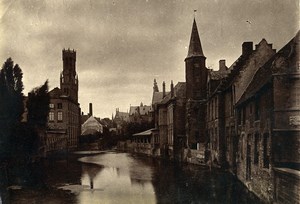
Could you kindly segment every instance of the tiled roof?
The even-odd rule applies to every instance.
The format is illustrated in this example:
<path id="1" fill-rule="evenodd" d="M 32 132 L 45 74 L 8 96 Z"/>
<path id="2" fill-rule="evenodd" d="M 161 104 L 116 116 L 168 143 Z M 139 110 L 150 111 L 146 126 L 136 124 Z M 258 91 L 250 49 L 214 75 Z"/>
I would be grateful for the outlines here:
<path id="1" fill-rule="evenodd" d="M 151 111 L 152 107 L 150 106 L 142 105 L 144 106 L 130 106 L 129 116 L 130 115 L 134 115 L 136 114 L 145 115 L 149 113 Z"/>
<path id="2" fill-rule="evenodd" d="M 150 106 L 143 105 L 145 106 L 141 106 L 139 107 L 140 111 L 139 109 L 140 113 L 140 115 L 146 115 L 147 114 L 151 111 L 152 107 Z"/>
<path id="3" fill-rule="evenodd" d="M 50 91 L 49 90 L 49 94 L 50 98 L 59 98 L 62 94 L 61 88 L 60 90 L 57 86 L 56 88 L 55 88 Z"/>
<path id="4" fill-rule="evenodd" d="M 230 70 L 226 70 L 228 71 L 211 71 L 209 72 L 209 76 L 211 80 L 220 80 L 226 77 L 227 77 L 230 72 Z"/>
<path id="5" fill-rule="evenodd" d="M 138 107 L 140 106 L 130 106 L 129 115 L 133 115 L 138 113 Z"/>
<path id="6" fill-rule="evenodd" d="M 186 85 L 186 83 L 184 82 L 179 82 L 175 85 L 174 90 L 174 97 L 185 97 Z M 171 92 L 167 92 L 169 93 L 165 96 L 161 102 L 161 104 L 166 104 L 169 100 L 170 102 L 171 96 Z M 184 95 L 185 96 L 181 96 L 178 94 L 183 93 Z"/>
<path id="7" fill-rule="evenodd" d="M 151 135 L 153 130 L 155 129 L 153 128 L 139 133 L 133 134 L 133 136 L 150 136 Z"/>
<path id="8" fill-rule="evenodd" d="M 239 101 L 238 100 L 237 106 L 247 101 L 247 100 L 251 98 L 269 82 L 271 81 L 272 77 L 272 70 L 273 62 L 280 56 L 285 58 L 289 58 L 292 51 L 298 49 L 295 49 L 296 44 L 299 43 L 299 31 L 296 36 L 280 50 L 267 61 L 263 66 L 258 69 L 249 85 L 246 90 L 243 94 Z"/>
<path id="9" fill-rule="evenodd" d="M 221 82 L 215 91 L 215 94 L 218 91 L 222 91 L 229 87 L 233 82 L 233 80 L 235 77 L 239 72 L 242 67 L 242 66 L 249 58 L 251 54 L 247 54 L 249 55 L 242 55 L 228 68 L 228 72 L 227 77 L 223 78 L 222 78 Z M 213 92 L 212 96 L 214 94 Z"/>
<path id="10" fill-rule="evenodd" d="M 161 102 L 163 98 L 163 92 L 153 92 L 152 103 L 152 105 L 156 104 Z M 167 95 L 169 92 L 166 92 Z"/>
<path id="11" fill-rule="evenodd" d="M 120 119 L 126 121 L 130 120 L 129 119 L 129 113 L 125 112 L 118 112 L 120 111 L 116 112 L 115 119 Z"/>
<path id="12" fill-rule="evenodd" d="M 92 116 L 90 116 L 82 125 L 82 133 L 80 134 L 85 135 L 86 135 L 95 133 L 100 132 L 102 133 L 103 132 L 103 128 L 102 124 L 100 124 L 98 120 Z"/>
<path id="13" fill-rule="evenodd" d="M 200 56 L 204 57 L 204 56 L 202 48 L 198 31 L 197 26 L 195 19 L 194 18 L 193 24 L 191 36 L 190 41 L 188 53 L 187 58 L 192 57 Z"/>
<path id="14" fill-rule="evenodd" d="M 170 92 L 162 99 L 161 104 L 165 104 L 166 103 L 171 99 L 171 93 Z"/>

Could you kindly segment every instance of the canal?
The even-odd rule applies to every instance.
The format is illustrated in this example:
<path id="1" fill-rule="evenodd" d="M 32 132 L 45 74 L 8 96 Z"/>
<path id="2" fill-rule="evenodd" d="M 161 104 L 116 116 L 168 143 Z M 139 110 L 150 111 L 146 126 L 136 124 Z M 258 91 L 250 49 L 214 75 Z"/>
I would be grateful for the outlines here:
<path id="1" fill-rule="evenodd" d="M 190 165 L 179 166 L 169 162 L 125 153 L 109 152 L 102 152 L 98 154 L 87 154 L 84 152 L 79 152 L 68 157 L 47 159 L 38 165 L 10 169 L 1 175 L 1 198 L 0 203 L 76 203 L 80 204 L 117 203 L 231 203 L 259 203 L 259 200 L 251 193 L 246 190 L 244 186 L 228 173 L 220 170 L 210 170 L 206 168 L 198 166 Z"/>

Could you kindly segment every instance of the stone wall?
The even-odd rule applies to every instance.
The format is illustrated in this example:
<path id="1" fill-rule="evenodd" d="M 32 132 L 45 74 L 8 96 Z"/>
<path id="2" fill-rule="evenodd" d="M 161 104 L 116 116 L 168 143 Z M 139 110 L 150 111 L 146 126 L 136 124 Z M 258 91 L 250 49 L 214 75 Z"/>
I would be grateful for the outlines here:
<path id="1" fill-rule="evenodd" d="M 274 168 L 274 173 L 275 177 L 274 181 L 275 189 L 274 198 L 276 202 L 276 203 L 289 204 L 300 203 L 300 193 L 299 195 L 300 189 L 300 175 L 299 171 L 287 168 Z"/>
<path id="2" fill-rule="evenodd" d="M 45 138 L 45 148 L 44 150 L 46 155 L 49 154 L 56 152 L 65 151 L 67 151 L 68 148 L 67 143 L 68 137 L 66 133 L 59 133 L 47 132 L 47 136 Z"/>

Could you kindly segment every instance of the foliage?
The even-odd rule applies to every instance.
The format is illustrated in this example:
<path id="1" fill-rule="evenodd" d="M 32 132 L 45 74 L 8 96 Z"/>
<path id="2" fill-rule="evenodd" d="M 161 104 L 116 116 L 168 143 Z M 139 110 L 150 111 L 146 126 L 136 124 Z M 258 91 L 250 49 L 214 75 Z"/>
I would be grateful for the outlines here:
<path id="1" fill-rule="evenodd" d="M 23 99 L 23 81 L 22 83 L 23 74 L 21 69 L 17 63 L 15 66 L 11 58 L 8 58 L 3 65 L 0 71 L 0 154 L 1 158 L 11 156 L 11 147 L 13 143 L 13 139 L 14 135 L 13 133 L 17 124 L 21 121 L 24 110 Z"/>
<path id="2" fill-rule="evenodd" d="M 22 83 L 23 74 L 21 69 L 17 63 L 15 66 L 11 58 L 8 58 L 0 71 L 0 113 L 2 122 L 7 122 L 11 123 L 19 122 L 24 111 L 23 100 L 23 81 Z"/>
<path id="3" fill-rule="evenodd" d="M 46 81 L 43 85 L 39 87 L 32 90 L 28 95 L 28 100 L 26 105 L 28 110 L 28 123 L 33 126 L 36 127 L 36 126 L 41 127 L 46 127 L 47 123 L 47 119 L 49 112 L 49 108 L 50 98 L 48 92 L 48 81 Z"/>
<path id="4" fill-rule="evenodd" d="M 3 65 L 0 71 L 0 161 L 22 161 L 22 162 L 30 160 L 31 156 L 36 154 L 38 150 L 39 133 L 38 132 L 41 127 L 46 127 L 49 108 L 48 81 L 46 81 L 41 87 L 37 88 L 30 92 L 27 105 L 28 111 L 28 123 L 22 121 L 22 117 L 24 110 L 23 81 L 22 83 L 23 74 L 21 68 L 16 64 L 15 66 L 11 58 L 8 58 Z"/>

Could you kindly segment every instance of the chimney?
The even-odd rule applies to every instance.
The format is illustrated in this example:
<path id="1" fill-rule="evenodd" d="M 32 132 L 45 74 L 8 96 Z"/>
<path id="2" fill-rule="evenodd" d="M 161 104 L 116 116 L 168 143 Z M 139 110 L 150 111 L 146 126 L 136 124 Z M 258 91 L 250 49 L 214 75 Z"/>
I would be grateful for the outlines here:
<path id="1" fill-rule="evenodd" d="M 89 103 L 89 115 L 92 116 L 93 114 L 93 112 L 92 103 Z"/>
<path id="2" fill-rule="evenodd" d="M 248 55 L 253 51 L 253 42 L 244 42 L 242 45 L 242 55 L 245 55 L 243 56 Z"/>
<path id="3" fill-rule="evenodd" d="M 171 97 L 175 96 L 174 95 L 174 89 L 173 80 L 171 80 L 170 91 L 171 89 Z"/>
<path id="4" fill-rule="evenodd" d="M 164 80 L 162 85 L 163 87 L 163 98 L 164 98 L 166 94 L 165 89 L 165 83 Z"/>
<path id="5" fill-rule="evenodd" d="M 84 112 L 81 112 L 82 115 L 84 115 Z"/>
<path id="6" fill-rule="evenodd" d="M 155 78 L 154 81 L 153 92 L 159 92 L 156 80 Z"/>
<path id="7" fill-rule="evenodd" d="M 219 60 L 219 71 L 226 71 L 227 69 L 226 65 L 226 61 L 224 60 Z"/>

